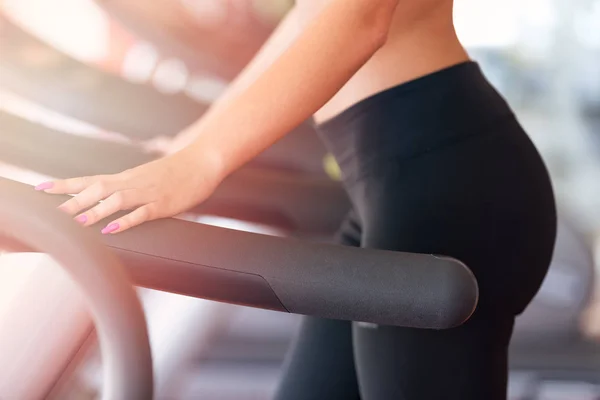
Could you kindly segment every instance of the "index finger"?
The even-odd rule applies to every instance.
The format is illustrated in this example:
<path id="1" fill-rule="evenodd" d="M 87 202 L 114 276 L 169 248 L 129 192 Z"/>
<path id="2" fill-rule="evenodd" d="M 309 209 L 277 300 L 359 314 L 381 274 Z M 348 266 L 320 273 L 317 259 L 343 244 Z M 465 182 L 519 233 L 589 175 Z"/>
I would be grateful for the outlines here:
<path id="1" fill-rule="evenodd" d="M 35 187 L 35 190 L 53 194 L 77 194 L 93 184 L 107 177 L 104 175 L 98 175 L 96 176 L 89 176 L 65 179 L 63 180 L 50 181 L 42 183 Z"/>

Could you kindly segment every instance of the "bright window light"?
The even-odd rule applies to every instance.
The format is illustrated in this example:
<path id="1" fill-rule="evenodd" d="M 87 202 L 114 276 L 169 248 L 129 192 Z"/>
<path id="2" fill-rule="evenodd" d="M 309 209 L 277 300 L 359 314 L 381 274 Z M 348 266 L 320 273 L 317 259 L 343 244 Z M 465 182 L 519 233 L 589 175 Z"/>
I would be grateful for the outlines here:
<path id="1" fill-rule="evenodd" d="M 109 30 L 109 22 L 104 12 L 91 0 L 3 0 L 2 7 L 5 13 L 17 23 L 58 49 L 73 57 L 85 62 L 97 62 L 103 60 L 108 52 Z"/>

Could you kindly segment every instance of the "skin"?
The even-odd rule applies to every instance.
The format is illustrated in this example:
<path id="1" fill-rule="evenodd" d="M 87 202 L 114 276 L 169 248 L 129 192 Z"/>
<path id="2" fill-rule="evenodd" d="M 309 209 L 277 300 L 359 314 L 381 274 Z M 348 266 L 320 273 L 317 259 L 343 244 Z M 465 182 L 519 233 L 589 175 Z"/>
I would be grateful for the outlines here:
<path id="1" fill-rule="evenodd" d="M 150 220 L 177 215 L 208 198 L 223 179 L 308 118 L 321 122 L 338 114 L 350 106 L 377 92 L 466 60 L 468 56 L 457 39 L 452 20 L 452 0 L 300 0 L 256 57 L 203 117 L 180 134 L 165 157 L 118 174 L 75 178 L 44 183 L 35 188 L 53 194 L 76 194 L 59 208 L 87 227 L 121 210 L 133 210 L 128 214 L 109 223 L 102 233 L 115 234 Z"/>
<path id="2" fill-rule="evenodd" d="M 582 315 L 582 327 L 584 334 L 585 334 L 592 339 L 600 341 L 600 293 L 596 293 L 596 298 Z"/>

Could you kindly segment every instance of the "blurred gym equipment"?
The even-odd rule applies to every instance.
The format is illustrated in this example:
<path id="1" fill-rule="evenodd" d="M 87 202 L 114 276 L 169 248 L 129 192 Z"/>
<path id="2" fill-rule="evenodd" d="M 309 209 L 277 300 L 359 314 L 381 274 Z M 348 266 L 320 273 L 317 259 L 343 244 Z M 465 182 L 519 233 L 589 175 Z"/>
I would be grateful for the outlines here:
<path id="1" fill-rule="evenodd" d="M 0 51 L 2 55 L 0 66 L 0 87 L 30 101 L 60 113 L 134 140 L 146 140 L 162 136 L 173 136 L 198 119 L 208 108 L 210 104 L 199 103 L 181 94 L 164 94 L 147 85 L 129 83 L 122 79 L 86 65 L 67 56 L 36 38 L 0 14 Z M 298 127 L 256 158 L 252 164 L 308 173 L 324 176 L 323 163 L 326 151 L 309 122 Z"/>
<path id="2" fill-rule="evenodd" d="M 8 188 L 3 180 L 3 187 L 0 191 L 0 250 L 21 252 L 31 250 L 46 253 L 51 256 L 67 271 L 83 292 L 94 320 L 104 363 L 104 377 L 103 400 L 144 400 L 152 398 L 153 384 L 152 361 L 144 313 L 129 280 L 122 267 L 114 256 L 104 249 L 90 231 L 84 231 L 70 218 L 58 212 L 53 205 L 26 189 L 12 185 Z M 21 356 L 21 363 L 3 363 L 3 379 L 13 374 L 17 366 L 28 368 L 23 363 L 26 357 Z M 22 380 L 20 376 L 13 376 L 13 380 Z M 12 396 L 10 391 L 1 396 Z M 19 398 L 27 395 L 20 393 Z"/>

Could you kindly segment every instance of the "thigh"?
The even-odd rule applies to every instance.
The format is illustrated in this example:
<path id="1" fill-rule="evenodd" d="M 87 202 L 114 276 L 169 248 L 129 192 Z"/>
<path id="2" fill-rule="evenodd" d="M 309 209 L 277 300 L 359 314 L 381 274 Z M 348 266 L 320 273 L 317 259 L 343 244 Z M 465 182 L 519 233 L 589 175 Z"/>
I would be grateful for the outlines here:
<path id="1" fill-rule="evenodd" d="M 286 359 L 282 378 L 275 396 L 275 400 L 309 400 L 338 399 L 359 400 L 359 395 L 353 357 L 351 323 L 346 321 L 339 321 L 323 319 L 312 317 L 304 317 L 298 334 Z"/>
<path id="2" fill-rule="evenodd" d="M 275 399 L 280 400 L 315 400 L 330 399 L 359 400 L 359 394 L 353 355 L 352 332 L 351 322 L 331 320 L 312 317 L 303 317 L 302 325 L 292 346 L 286 358 L 283 374 Z M 360 247 L 360 224 L 355 213 L 351 212 L 347 217 L 337 234 L 336 241 L 341 244 Z"/>
<path id="3" fill-rule="evenodd" d="M 354 351 L 361 396 L 365 400 L 417 400 L 421 399 L 442 400 L 506 400 L 508 346 L 513 325 L 514 317 L 477 315 L 464 325 L 455 329 L 440 331 L 355 324 L 353 328 Z"/>

